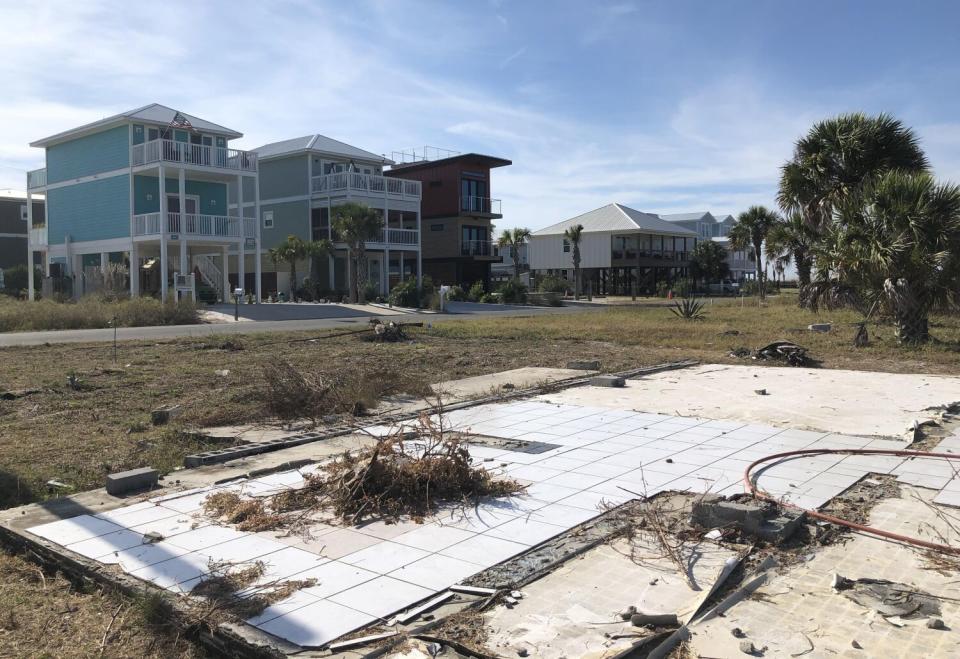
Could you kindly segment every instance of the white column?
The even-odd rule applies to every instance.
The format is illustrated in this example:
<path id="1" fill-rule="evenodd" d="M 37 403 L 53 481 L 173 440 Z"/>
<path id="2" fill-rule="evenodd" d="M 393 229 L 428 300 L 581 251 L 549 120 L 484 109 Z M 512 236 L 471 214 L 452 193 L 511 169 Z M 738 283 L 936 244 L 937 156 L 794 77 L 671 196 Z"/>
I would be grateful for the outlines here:
<path id="1" fill-rule="evenodd" d="M 229 265 L 229 245 L 224 245 L 222 248 L 223 269 L 222 274 L 222 286 L 223 290 L 222 295 L 222 300 L 224 304 L 229 303 L 230 299 Z"/>
<path id="2" fill-rule="evenodd" d="M 180 264 L 179 269 L 182 276 L 190 273 L 191 269 L 188 262 L 188 255 L 186 235 L 187 220 L 186 216 L 185 189 L 185 171 L 182 167 L 178 169 L 178 190 L 180 214 L 179 241 Z"/>
<path id="3" fill-rule="evenodd" d="M 389 294 L 389 264 L 390 260 L 389 239 L 389 216 L 388 193 L 388 185 L 385 178 L 383 182 L 384 188 L 384 247 L 381 281 L 384 282 L 381 286 L 381 294 L 385 296 Z"/>
<path id="4" fill-rule="evenodd" d="M 262 269 L 261 218 L 260 200 L 259 181 L 259 176 L 257 173 L 254 178 L 255 238 L 255 281 L 256 302 L 259 304 L 262 298 Z"/>
<path id="5" fill-rule="evenodd" d="M 244 226 L 245 220 L 243 196 L 243 175 L 237 174 L 237 186 L 238 190 L 237 195 L 239 222 L 239 229 L 240 239 L 237 247 L 238 259 L 238 266 L 237 270 L 238 276 L 238 288 L 245 288 L 245 237 Z"/>
<path id="6" fill-rule="evenodd" d="M 161 287 L 161 301 L 166 302 L 168 295 L 168 251 L 167 247 L 168 225 L 167 200 L 165 189 L 165 169 L 161 164 L 158 175 L 160 210 L 160 265 Z"/>
<path id="7" fill-rule="evenodd" d="M 109 262 L 109 252 L 100 252 L 100 267 L 102 273 L 106 273 Z"/>
<path id="8" fill-rule="evenodd" d="M 140 269 L 139 266 L 139 252 L 137 242 L 132 241 L 129 256 L 130 293 L 131 297 L 138 296 L 140 291 L 139 280 Z"/>
<path id="9" fill-rule="evenodd" d="M 26 197 L 27 209 L 27 252 L 28 282 L 28 298 L 31 302 L 35 299 L 34 284 L 34 268 L 33 247 L 31 241 L 33 222 L 32 196 L 29 190 L 29 177 L 28 180 L 28 188 Z"/>
<path id="10" fill-rule="evenodd" d="M 418 233 L 417 252 L 417 283 L 418 287 L 422 286 L 422 249 L 421 244 L 422 232 L 421 215 L 419 207 L 417 213 L 417 220 L 416 225 Z"/>

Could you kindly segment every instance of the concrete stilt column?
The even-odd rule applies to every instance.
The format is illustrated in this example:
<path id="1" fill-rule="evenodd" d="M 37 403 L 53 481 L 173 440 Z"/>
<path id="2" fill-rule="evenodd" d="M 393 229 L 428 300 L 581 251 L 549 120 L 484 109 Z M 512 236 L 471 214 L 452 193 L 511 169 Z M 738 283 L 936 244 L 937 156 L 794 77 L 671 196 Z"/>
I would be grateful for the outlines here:
<path id="1" fill-rule="evenodd" d="M 222 259 L 223 263 L 222 278 L 222 300 L 225 304 L 230 302 L 231 294 L 229 276 L 229 246 L 225 244 L 222 248 Z"/>
<path id="2" fill-rule="evenodd" d="M 178 192 L 180 213 L 179 240 L 180 240 L 179 247 L 180 261 L 179 270 L 182 276 L 190 273 L 191 269 L 188 260 L 188 249 L 186 236 L 187 224 L 186 200 L 185 187 L 185 170 L 181 167 L 178 171 Z"/>
<path id="3" fill-rule="evenodd" d="M 140 286 L 139 277 L 140 273 L 139 260 L 139 251 L 137 242 L 132 242 L 129 254 L 129 261 L 130 293 L 131 297 L 135 297 L 139 295 L 140 291 Z"/>
<path id="4" fill-rule="evenodd" d="M 244 226 L 245 222 L 245 217 L 243 196 L 243 176 L 238 174 L 237 177 L 237 193 L 239 224 L 239 231 L 240 239 L 237 245 L 238 259 L 238 265 L 237 269 L 238 279 L 238 288 L 245 288 L 245 243 L 246 239 Z"/>
<path id="5" fill-rule="evenodd" d="M 168 298 L 168 247 L 167 240 L 169 227 L 168 220 L 167 197 L 165 193 L 165 168 L 160 165 L 159 170 L 160 231 L 160 283 L 161 301 L 165 302 Z"/>

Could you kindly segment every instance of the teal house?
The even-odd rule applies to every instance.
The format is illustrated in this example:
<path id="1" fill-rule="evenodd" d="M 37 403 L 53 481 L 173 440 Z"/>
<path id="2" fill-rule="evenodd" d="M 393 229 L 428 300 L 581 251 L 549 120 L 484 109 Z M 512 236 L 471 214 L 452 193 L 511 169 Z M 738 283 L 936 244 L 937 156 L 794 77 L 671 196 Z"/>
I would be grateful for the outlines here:
<path id="1" fill-rule="evenodd" d="M 46 226 L 30 232 L 28 250 L 31 259 L 38 253 L 47 275 L 55 274 L 72 277 L 76 296 L 91 269 L 106 269 L 111 262 L 128 265 L 130 295 L 152 295 L 165 300 L 172 296 L 195 295 L 200 288 L 222 300 L 228 300 L 231 288 L 238 284 L 261 300 L 263 253 L 261 246 L 258 154 L 229 147 L 229 141 L 243 136 L 237 131 L 156 103 L 34 141 L 31 146 L 44 148 L 46 167 L 27 173 L 28 195 L 46 195 Z M 227 202 L 232 189 L 233 203 Z"/>

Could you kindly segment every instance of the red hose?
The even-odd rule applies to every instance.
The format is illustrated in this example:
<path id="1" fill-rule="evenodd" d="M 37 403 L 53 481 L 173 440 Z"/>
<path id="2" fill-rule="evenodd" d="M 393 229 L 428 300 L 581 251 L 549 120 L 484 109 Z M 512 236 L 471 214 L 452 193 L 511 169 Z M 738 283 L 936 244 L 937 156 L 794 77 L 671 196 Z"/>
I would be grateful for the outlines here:
<path id="1" fill-rule="evenodd" d="M 751 479 L 751 472 L 757 465 L 782 458 L 809 455 L 832 454 L 869 455 L 890 455 L 904 457 L 944 458 L 950 460 L 960 460 L 960 454 L 939 453 L 905 450 L 841 449 L 804 449 L 775 454 L 756 460 L 747 467 L 744 474 L 744 482 L 750 493 L 760 499 L 800 509 L 808 516 L 877 536 L 922 547 L 949 554 L 960 554 L 960 548 L 944 545 L 902 535 L 835 517 L 815 510 L 805 509 L 786 501 L 781 501 L 759 489 Z"/>

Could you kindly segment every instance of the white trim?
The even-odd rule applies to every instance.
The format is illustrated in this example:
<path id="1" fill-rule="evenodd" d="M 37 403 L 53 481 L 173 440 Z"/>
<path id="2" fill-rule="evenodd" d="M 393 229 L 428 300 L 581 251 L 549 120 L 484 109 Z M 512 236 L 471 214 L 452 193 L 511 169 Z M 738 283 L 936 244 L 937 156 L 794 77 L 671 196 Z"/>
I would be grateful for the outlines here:
<path id="1" fill-rule="evenodd" d="M 70 241 L 70 252 L 73 254 L 84 254 L 108 252 L 119 252 L 130 251 L 133 243 L 130 238 L 116 238 L 111 239 L 92 241 L 76 242 Z M 47 251 L 50 257 L 62 257 L 66 256 L 66 247 L 64 243 L 48 245 Z"/>
<path id="2" fill-rule="evenodd" d="M 60 188 L 107 178 L 111 178 L 131 173 L 130 167 L 123 168 L 77 178 L 70 180 L 53 183 L 49 183 L 45 186 L 43 186 L 44 190 L 48 190 Z"/>
<path id="3" fill-rule="evenodd" d="M 299 201 L 309 200 L 313 197 L 310 195 L 297 195 L 293 196 L 267 199 L 260 199 L 260 206 L 271 204 L 285 203 Z M 254 206 L 256 202 L 250 201 L 252 202 L 242 202 L 245 208 Z M 238 204 L 234 202 L 227 205 L 231 209 L 236 209 Z"/>
<path id="4" fill-rule="evenodd" d="M 0 233 L 0 238 L 20 238 L 27 239 L 29 234 L 27 233 L 20 234 L 18 233 Z"/>

